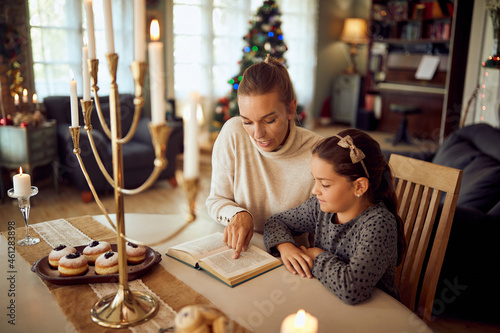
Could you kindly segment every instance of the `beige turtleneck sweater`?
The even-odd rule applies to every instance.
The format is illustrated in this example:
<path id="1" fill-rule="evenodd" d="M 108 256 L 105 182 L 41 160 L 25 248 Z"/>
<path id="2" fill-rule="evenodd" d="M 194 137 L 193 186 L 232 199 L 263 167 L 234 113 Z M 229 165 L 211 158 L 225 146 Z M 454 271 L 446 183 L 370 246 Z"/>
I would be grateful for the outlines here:
<path id="1" fill-rule="evenodd" d="M 247 211 L 252 215 L 255 231 L 262 233 L 267 219 L 274 214 L 287 210 L 300 204 L 310 198 L 314 182 L 310 169 L 313 146 L 322 139 L 320 135 L 292 124 L 289 135 L 285 143 L 278 151 L 270 152 L 262 151 L 244 130 L 240 117 L 233 117 L 225 123 L 214 145 L 212 156 L 212 171 L 211 190 L 206 202 L 209 215 L 223 225 L 227 225 L 233 216 L 240 211 Z"/>

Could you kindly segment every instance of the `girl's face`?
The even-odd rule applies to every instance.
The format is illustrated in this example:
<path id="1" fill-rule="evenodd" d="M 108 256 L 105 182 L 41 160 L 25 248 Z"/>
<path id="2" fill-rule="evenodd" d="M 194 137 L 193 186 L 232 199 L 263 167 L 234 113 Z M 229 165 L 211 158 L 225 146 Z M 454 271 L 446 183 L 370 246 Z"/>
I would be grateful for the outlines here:
<path id="1" fill-rule="evenodd" d="M 295 99 L 288 107 L 281 101 L 277 92 L 273 92 L 261 95 L 238 96 L 238 103 L 244 129 L 262 150 L 268 152 L 273 151 L 285 141 L 288 133 L 289 125 L 289 121 L 294 119 L 294 113 L 296 105 Z"/>
<path id="2" fill-rule="evenodd" d="M 333 165 L 315 155 L 311 159 L 311 172 L 315 180 L 315 184 L 312 193 L 317 196 L 322 211 L 328 213 L 352 213 L 358 210 L 359 199 L 356 195 L 354 183 L 349 181 L 346 177 L 342 176 L 335 172 Z"/>

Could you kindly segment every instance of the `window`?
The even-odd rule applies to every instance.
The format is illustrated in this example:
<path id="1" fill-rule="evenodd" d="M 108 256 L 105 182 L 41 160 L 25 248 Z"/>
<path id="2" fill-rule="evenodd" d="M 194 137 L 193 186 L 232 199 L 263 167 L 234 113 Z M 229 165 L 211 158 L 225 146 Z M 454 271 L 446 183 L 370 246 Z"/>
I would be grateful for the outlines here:
<path id="1" fill-rule="evenodd" d="M 248 33 L 249 22 L 259 7 L 263 5 L 263 0 L 173 0 L 173 40 L 174 84 L 175 96 L 181 103 L 187 99 L 191 91 L 198 91 L 205 99 L 205 114 L 209 116 L 217 99 L 225 95 L 231 89 L 227 81 L 234 75 L 238 73 L 244 45 L 243 36 Z M 280 7 L 283 33 L 288 50 L 285 54 L 289 72 L 293 82 L 299 103 L 308 107 L 312 102 L 314 87 L 314 71 L 316 64 L 316 30 L 317 0 L 283 0 L 276 3 Z"/>
<path id="2" fill-rule="evenodd" d="M 62 95 L 69 95 L 69 81 L 71 79 L 70 68 L 77 83 L 79 96 L 82 95 L 82 51 L 83 42 L 86 38 L 86 20 L 82 1 L 70 0 L 29 0 L 29 5 L 35 88 L 40 100 L 47 96 Z M 132 0 L 113 0 L 113 17 L 115 49 L 119 56 L 117 79 L 120 93 L 133 92 L 133 82 L 129 67 L 133 57 L 133 46 L 129 38 L 132 34 L 133 19 Z M 94 0 L 93 5 L 96 45 L 96 55 L 99 60 L 99 68 L 98 77 L 99 95 L 109 95 L 110 79 L 105 56 L 106 50 L 102 0 Z"/>

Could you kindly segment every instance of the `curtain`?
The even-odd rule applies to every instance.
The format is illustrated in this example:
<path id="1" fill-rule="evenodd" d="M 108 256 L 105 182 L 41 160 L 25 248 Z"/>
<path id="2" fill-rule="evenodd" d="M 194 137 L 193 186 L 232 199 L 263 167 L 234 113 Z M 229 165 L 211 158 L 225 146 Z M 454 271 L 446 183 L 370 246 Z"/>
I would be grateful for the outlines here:
<path id="1" fill-rule="evenodd" d="M 78 94 L 82 96 L 82 48 L 87 37 L 85 17 L 82 0 L 29 0 L 32 51 L 34 66 L 35 88 L 40 101 L 46 96 L 69 95 L 69 81 L 73 75 L 77 82 Z M 133 58 L 133 44 L 131 40 L 133 25 L 133 0 L 112 0 L 115 49 L 119 56 L 117 79 L 120 93 L 133 93 L 133 83 L 129 68 L 131 62 Z M 102 0 L 94 0 L 93 5 L 96 45 L 96 55 L 99 60 L 99 68 L 98 77 L 99 95 L 103 96 L 109 94 L 110 79 L 105 58 L 106 48 Z"/>

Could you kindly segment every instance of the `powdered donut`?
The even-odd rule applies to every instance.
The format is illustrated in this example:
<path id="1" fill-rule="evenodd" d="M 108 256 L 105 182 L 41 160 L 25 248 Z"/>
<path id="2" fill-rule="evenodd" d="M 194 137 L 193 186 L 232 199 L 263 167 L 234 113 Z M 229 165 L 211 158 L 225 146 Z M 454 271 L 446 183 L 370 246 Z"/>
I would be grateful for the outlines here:
<path id="1" fill-rule="evenodd" d="M 64 276 L 75 276 L 84 274 L 88 268 L 88 263 L 87 258 L 77 251 L 78 252 L 68 254 L 60 259 L 58 269 L 59 273 Z"/>
<path id="2" fill-rule="evenodd" d="M 127 262 L 132 264 L 136 264 L 141 262 L 144 261 L 146 254 L 146 250 L 144 246 L 133 244 L 135 243 L 127 242 L 126 246 Z"/>
<path id="3" fill-rule="evenodd" d="M 75 253 L 76 251 L 77 250 L 73 247 L 68 247 L 62 244 L 57 247 L 53 249 L 50 253 L 48 257 L 49 263 L 49 265 L 55 268 L 57 268 L 59 263 L 59 260 L 66 255 L 71 253 Z"/>
<path id="4" fill-rule="evenodd" d="M 87 258 L 87 259 L 90 264 L 94 264 L 96 259 L 102 254 L 106 252 L 111 250 L 111 248 L 110 244 L 106 242 L 92 241 L 89 245 L 84 248 L 83 253 Z"/>
<path id="5" fill-rule="evenodd" d="M 103 254 L 102 254 L 96 259 L 95 264 L 95 271 L 96 273 L 101 275 L 108 274 L 113 274 L 118 273 L 118 256 L 117 252 L 109 251 Z"/>

